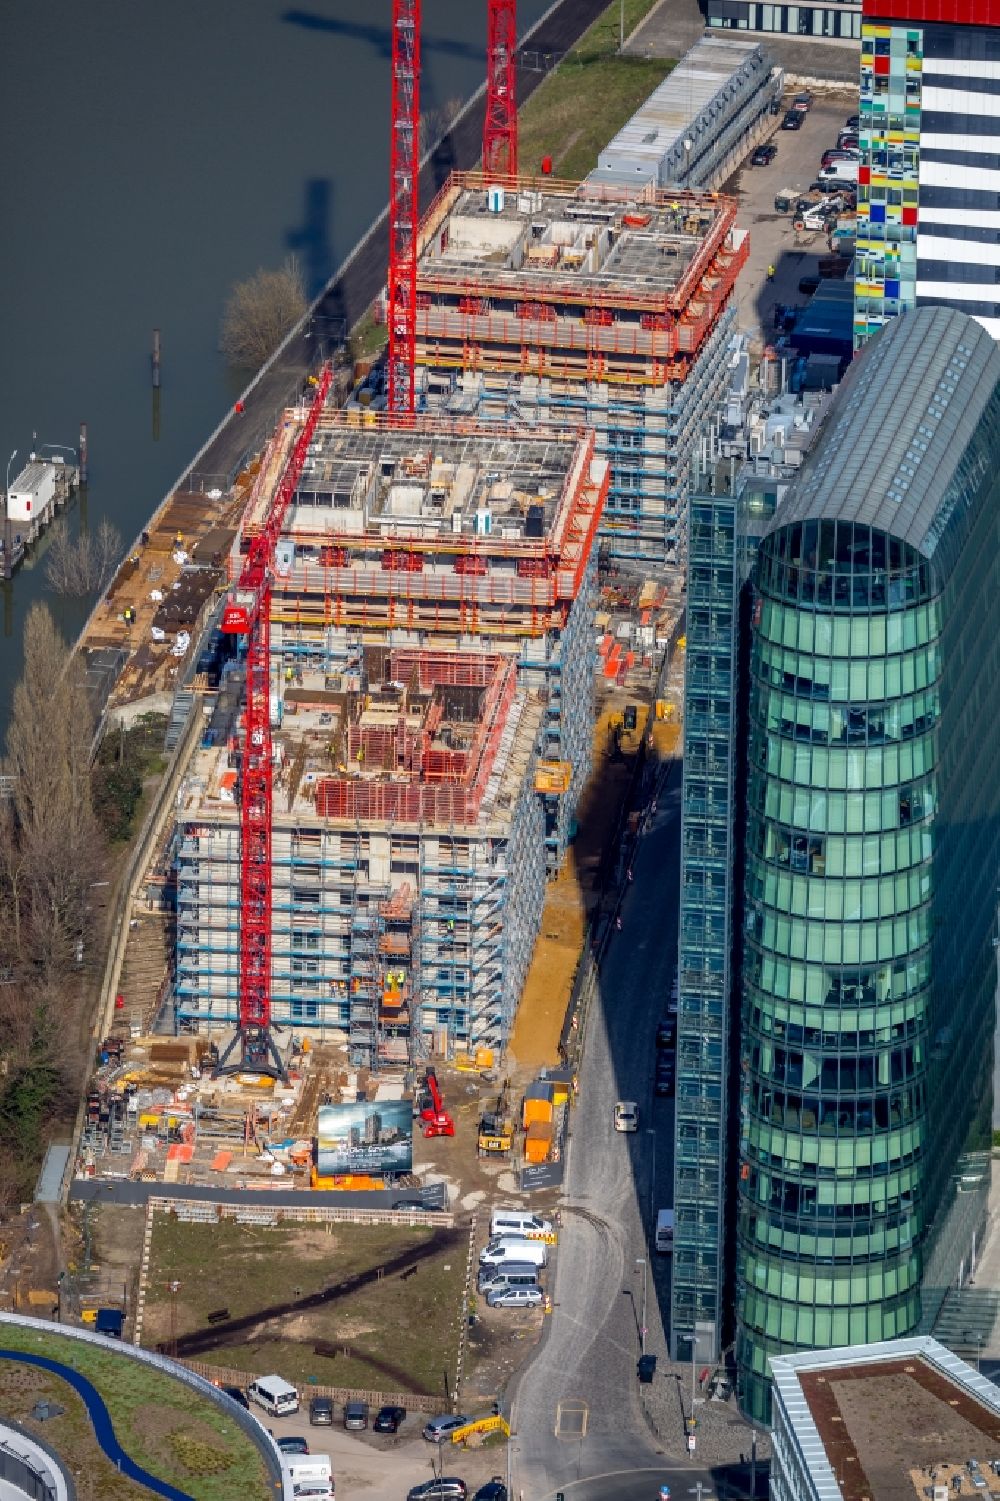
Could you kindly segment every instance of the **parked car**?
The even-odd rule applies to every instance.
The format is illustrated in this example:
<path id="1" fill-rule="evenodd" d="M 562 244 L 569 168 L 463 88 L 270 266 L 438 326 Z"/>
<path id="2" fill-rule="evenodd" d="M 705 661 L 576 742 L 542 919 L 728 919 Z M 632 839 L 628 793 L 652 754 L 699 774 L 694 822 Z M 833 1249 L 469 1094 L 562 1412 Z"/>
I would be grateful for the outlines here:
<path id="1" fill-rule="evenodd" d="M 783 119 L 781 128 L 784 130 L 799 130 L 803 124 L 804 115 L 803 111 L 789 110 L 785 115 Z"/>
<path id="2" fill-rule="evenodd" d="M 407 1501 L 465 1501 L 469 1491 L 464 1481 L 457 1477 L 446 1476 L 429 1480 L 413 1487 L 407 1492 Z"/>
<path id="3" fill-rule="evenodd" d="M 465 1426 L 470 1420 L 466 1415 L 454 1414 L 456 1415 L 442 1415 L 429 1419 L 422 1431 L 422 1435 L 426 1441 L 441 1443 L 457 1429 Z"/>
<path id="4" fill-rule="evenodd" d="M 842 132 L 838 135 L 837 144 L 838 149 L 848 148 L 860 151 L 860 138 L 856 133 L 850 132 Z"/>
<path id="5" fill-rule="evenodd" d="M 674 1071 L 672 1065 L 668 1067 L 658 1066 L 656 1071 L 654 1085 L 655 1094 L 659 1097 L 669 1097 L 674 1094 L 675 1082 Z"/>
<path id="6" fill-rule="evenodd" d="M 355 1431 L 367 1429 L 369 1418 L 369 1408 L 367 1403 L 355 1401 L 345 1403 L 343 1411 L 343 1425 L 346 1430 Z"/>
<path id="7" fill-rule="evenodd" d="M 821 166 L 826 167 L 837 161 L 860 161 L 860 153 L 846 148 L 829 148 L 823 155 L 821 159 Z"/>
<path id="8" fill-rule="evenodd" d="M 637 1364 L 637 1376 L 640 1383 L 649 1385 L 654 1379 L 657 1362 L 657 1356 L 651 1353 L 640 1355 Z"/>
<path id="9" fill-rule="evenodd" d="M 656 1048 L 661 1049 L 670 1049 L 675 1045 L 676 1037 L 676 1021 L 672 1018 L 664 1018 L 658 1023 L 656 1034 Z"/>
<path id="10" fill-rule="evenodd" d="M 334 1421 L 334 1404 L 332 1398 L 321 1396 L 316 1396 L 311 1399 L 309 1407 L 309 1421 L 312 1426 L 332 1426 Z"/>
<path id="11" fill-rule="evenodd" d="M 249 1411 L 249 1402 L 245 1390 L 237 1386 L 229 1385 L 223 1385 L 220 1389 L 226 1395 Z"/>
<path id="12" fill-rule="evenodd" d="M 396 1433 L 406 1417 L 406 1407 L 389 1405 L 381 1407 L 373 1423 L 373 1431 L 381 1433 Z"/>
<path id="13" fill-rule="evenodd" d="M 614 1128 L 616 1132 L 633 1133 L 638 1130 L 638 1106 L 632 1101 L 618 1101 L 614 1108 Z"/>
<path id="14" fill-rule="evenodd" d="M 487 1306 L 497 1308 L 523 1308 L 541 1306 L 544 1300 L 544 1295 L 541 1289 L 536 1286 L 510 1286 L 488 1291 L 486 1297 Z"/>
<path id="15" fill-rule="evenodd" d="M 810 90 L 804 90 L 797 94 L 792 101 L 792 108 L 808 111 L 814 101 L 814 97 Z"/>
<path id="16" fill-rule="evenodd" d="M 750 166 L 768 166 L 775 158 L 777 154 L 777 146 L 769 142 L 758 146 L 751 155 Z"/>
<path id="17" fill-rule="evenodd" d="M 476 1491 L 473 1501 L 508 1501 L 508 1490 L 505 1484 L 500 1478 L 495 1476 Z"/>
<path id="18" fill-rule="evenodd" d="M 860 117 L 857 113 L 847 118 L 845 123 L 847 130 L 858 131 L 860 127 Z"/>
<path id="19" fill-rule="evenodd" d="M 289 1455 L 308 1455 L 310 1451 L 307 1440 L 301 1436 L 276 1437 L 275 1442 L 282 1453 Z"/>

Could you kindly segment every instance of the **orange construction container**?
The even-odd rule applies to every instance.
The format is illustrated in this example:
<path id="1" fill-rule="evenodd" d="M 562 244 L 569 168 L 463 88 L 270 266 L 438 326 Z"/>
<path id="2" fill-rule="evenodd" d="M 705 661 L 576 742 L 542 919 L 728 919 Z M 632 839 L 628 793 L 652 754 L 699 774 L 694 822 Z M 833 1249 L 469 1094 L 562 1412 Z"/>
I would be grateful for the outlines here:
<path id="1" fill-rule="evenodd" d="M 546 1161 L 550 1156 L 555 1128 L 551 1122 L 536 1121 L 529 1126 L 525 1135 L 524 1148 L 524 1156 L 527 1163 L 540 1163 Z"/>
<path id="2" fill-rule="evenodd" d="M 535 1122 L 552 1123 L 554 1111 L 554 1086 L 546 1081 L 536 1080 L 526 1088 L 522 1111 L 522 1123 L 525 1130 Z"/>

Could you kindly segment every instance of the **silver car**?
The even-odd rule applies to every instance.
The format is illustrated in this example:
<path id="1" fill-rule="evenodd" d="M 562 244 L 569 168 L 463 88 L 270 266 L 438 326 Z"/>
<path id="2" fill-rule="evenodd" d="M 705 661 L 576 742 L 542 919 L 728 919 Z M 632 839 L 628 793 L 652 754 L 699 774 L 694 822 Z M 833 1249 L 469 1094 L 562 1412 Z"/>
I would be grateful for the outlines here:
<path id="1" fill-rule="evenodd" d="M 520 1308 L 540 1306 L 545 1298 L 542 1290 L 536 1286 L 519 1287 L 515 1286 L 488 1291 L 486 1299 L 488 1306 L 498 1308 Z"/>

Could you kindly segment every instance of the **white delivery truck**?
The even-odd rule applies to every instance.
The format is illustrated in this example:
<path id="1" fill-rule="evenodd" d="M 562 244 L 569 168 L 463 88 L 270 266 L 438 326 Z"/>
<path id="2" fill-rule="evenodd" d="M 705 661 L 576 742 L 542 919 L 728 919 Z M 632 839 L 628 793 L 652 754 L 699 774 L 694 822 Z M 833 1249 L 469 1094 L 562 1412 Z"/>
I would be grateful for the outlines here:
<path id="1" fill-rule="evenodd" d="M 335 1489 L 331 1458 L 328 1454 L 311 1453 L 307 1455 L 288 1455 L 283 1458 L 283 1467 L 291 1479 L 295 1497 L 310 1501 L 333 1501 Z"/>
<path id="2" fill-rule="evenodd" d="M 675 1214 L 673 1209 L 660 1209 L 657 1215 L 654 1249 L 659 1253 L 672 1254 L 674 1234 Z"/>

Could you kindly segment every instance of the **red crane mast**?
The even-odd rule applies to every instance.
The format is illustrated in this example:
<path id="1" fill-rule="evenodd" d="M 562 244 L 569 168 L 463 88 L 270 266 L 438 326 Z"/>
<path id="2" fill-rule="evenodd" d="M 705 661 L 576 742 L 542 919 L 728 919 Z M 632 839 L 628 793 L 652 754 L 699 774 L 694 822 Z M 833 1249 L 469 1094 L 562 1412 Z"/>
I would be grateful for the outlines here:
<path id="1" fill-rule="evenodd" d="M 276 546 L 332 381 L 332 368 L 326 364 L 317 379 L 315 395 L 262 528 L 252 540 L 239 580 L 223 610 L 222 632 L 247 636 L 245 707 L 245 733 L 240 782 L 241 846 L 241 902 L 239 955 L 239 1022 L 236 1036 L 220 1058 L 217 1072 L 243 1070 L 272 1073 L 284 1078 L 285 1070 L 271 1033 L 272 928 L 272 878 L 271 845 L 273 796 L 269 658 L 271 587 Z"/>
<path id="2" fill-rule="evenodd" d="M 391 143 L 389 230 L 390 237 L 387 292 L 388 350 L 388 411 L 397 416 L 412 417 L 415 411 L 415 383 L 417 248 L 419 204 L 419 107 L 421 0 L 393 0 L 392 47 Z"/>
<path id="3" fill-rule="evenodd" d="M 518 135 L 516 97 L 516 0 L 488 0 L 487 87 L 483 142 L 483 170 L 491 177 L 516 176 L 518 169 Z"/>

